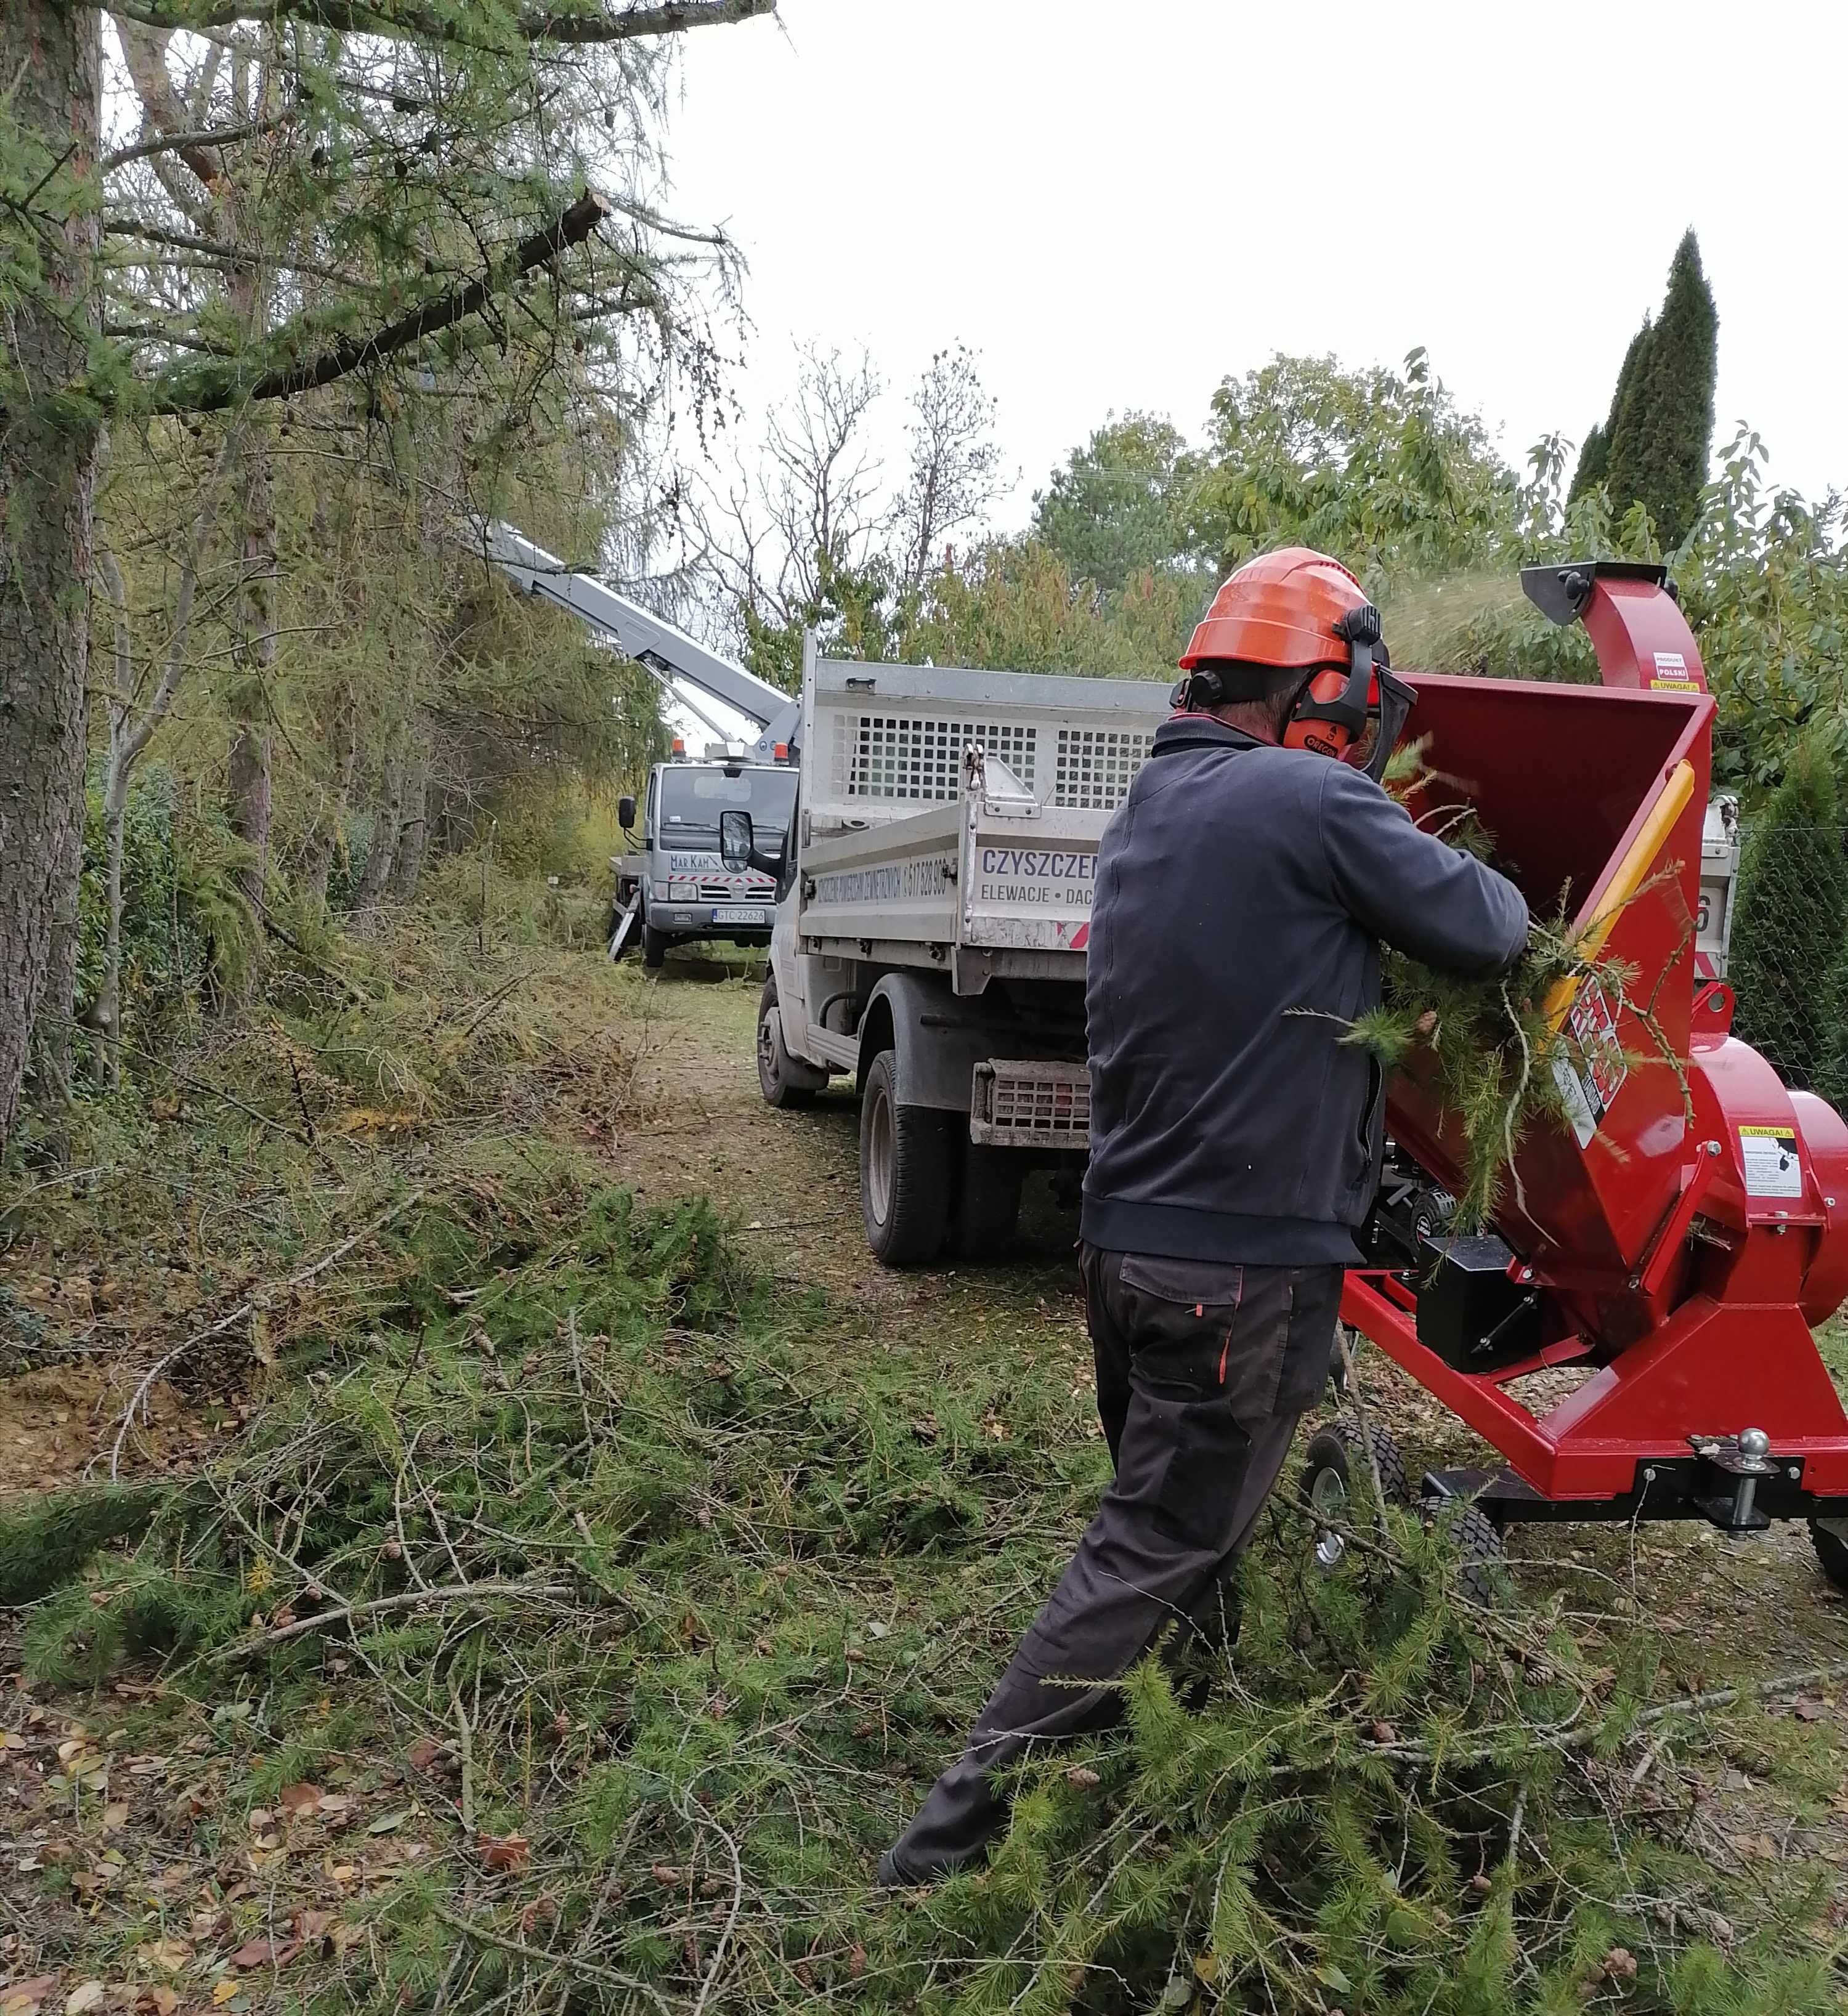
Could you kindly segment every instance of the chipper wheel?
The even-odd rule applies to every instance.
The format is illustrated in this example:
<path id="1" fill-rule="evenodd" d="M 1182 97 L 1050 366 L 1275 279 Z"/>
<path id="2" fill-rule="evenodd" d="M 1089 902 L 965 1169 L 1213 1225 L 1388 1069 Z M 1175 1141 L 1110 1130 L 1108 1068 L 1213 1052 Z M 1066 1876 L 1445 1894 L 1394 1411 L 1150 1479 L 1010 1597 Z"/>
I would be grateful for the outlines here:
<path id="1" fill-rule="evenodd" d="M 1443 1501 L 1429 1509 L 1435 1525 L 1446 1532 L 1458 1557 L 1457 1586 L 1466 1600 L 1483 1610 L 1504 1609 L 1513 1595 L 1500 1532 L 1477 1505 L 1457 1498 Z"/>
<path id="2" fill-rule="evenodd" d="M 1409 1503 L 1411 1492 L 1403 1458 L 1394 1438 L 1381 1427 L 1345 1412 L 1316 1431 L 1308 1444 L 1302 1492 L 1313 1514 L 1319 1515 L 1314 1543 L 1315 1561 L 1326 1572 L 1332 1572 L 1346 1554 L 1345 1536 L 1335 1527 L 1351 1523 L 1351 1502 L 1358 1488 L 1371 1488 L 1367 1453 L 1370 1447 L 1381 1493 L 1389 1503 Z"/>
<path id="3" fill-rule="evenodd" d="M 1848 1519 L 1814 1519 L 1810 1521 L 1810 1531 L 1819 1564 L 1825 1576 L 1835 1589 L 1848 1594 Z"/>

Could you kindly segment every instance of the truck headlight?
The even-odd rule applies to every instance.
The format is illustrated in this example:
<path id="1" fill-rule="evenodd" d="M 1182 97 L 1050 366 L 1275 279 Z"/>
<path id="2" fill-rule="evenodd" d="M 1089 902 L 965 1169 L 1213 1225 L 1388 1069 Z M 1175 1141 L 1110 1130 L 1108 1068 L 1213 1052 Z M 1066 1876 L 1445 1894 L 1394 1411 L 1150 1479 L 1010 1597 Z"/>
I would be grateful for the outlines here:
<path id="1" fill-rule="evenodd" d="M 662 902 L 669 900 L 671 893 L 669 884 L 665 881 L 654 881 L 650 886 L 650 894 L 652 900 Z"/>

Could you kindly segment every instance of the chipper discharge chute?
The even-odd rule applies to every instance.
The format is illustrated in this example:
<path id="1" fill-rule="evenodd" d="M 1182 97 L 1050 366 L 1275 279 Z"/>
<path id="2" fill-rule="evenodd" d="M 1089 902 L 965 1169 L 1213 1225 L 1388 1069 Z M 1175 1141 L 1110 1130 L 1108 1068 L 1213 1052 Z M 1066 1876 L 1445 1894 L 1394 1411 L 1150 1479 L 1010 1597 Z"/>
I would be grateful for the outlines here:
<path id="1" fill-rule="evenodd" d="M 1533 1123 L 1517 1145 L 1489 1235 L 1452 1237 L 1441 1223 L 1444 1193 L 1462 1188 L 1462 1122 L 1416 1057 L 1388 1082 L 1387 1132 L 1438 1199 L 1410 1264 L 1362 1267 L 1349 1274 L 1343 1315 L 1497 1449 L 1506 1469 L 1433 1474 L 1432 1493 L 1472 1498 L 1488 1520 L 1702 1517 L 1734 1533 L 1803 1517 L 1831 1579 L 1848 1582 L 1848 1417 L 1810 1333 L 1848 1296 L 1848 1127 L 1821 1098 L 1786 1088 L 1767 1061 L 1731 1033 L 1733 996 L 1724 982 L 1696 981 L 1695 929 L 1714 710 L 1695 641 L 1659 567 L 1603 563 L 1527 571 L 1527 592 L 1555 621 L 1584 622 L 1601 668 L 1598 687 L 1410 674 L 1425 770 L 1414 811 L 1440 817 L 1448 804 L 1471 805 L 1538 917 L 1565 911 L 1598 964 L 1543 1004 L 1559 1039 L 1547 1059 L 1570 1128 Z M 1529 1407 L 1513 1389 L 1532 1374 L 1562 1367 L 1582 1374 L 1565 1397 Z"/>

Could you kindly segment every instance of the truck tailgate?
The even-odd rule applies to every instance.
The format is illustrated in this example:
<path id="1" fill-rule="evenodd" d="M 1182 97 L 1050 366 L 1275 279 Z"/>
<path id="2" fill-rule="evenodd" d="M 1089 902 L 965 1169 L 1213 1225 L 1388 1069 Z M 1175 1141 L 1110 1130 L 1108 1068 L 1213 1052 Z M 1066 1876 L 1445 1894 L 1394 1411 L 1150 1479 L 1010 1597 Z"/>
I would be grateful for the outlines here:
<path id="1" fill-rule="evenodd" d="M 1083 952 L 1088 942 L 1099 844 L 1108 814 L 1046 808 L 1032 819 L 998 817 L 978 807 L 970 820 L 966 841 L 962 943 L 984 949 Z"/>

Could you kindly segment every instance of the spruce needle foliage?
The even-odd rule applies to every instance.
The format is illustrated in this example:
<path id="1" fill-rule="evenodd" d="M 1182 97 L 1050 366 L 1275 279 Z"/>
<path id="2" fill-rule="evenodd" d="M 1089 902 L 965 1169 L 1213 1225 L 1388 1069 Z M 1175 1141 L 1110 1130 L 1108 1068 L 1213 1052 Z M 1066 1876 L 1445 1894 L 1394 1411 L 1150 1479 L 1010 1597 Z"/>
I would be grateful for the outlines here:
<path id="1" fill-rule="evenodd" d="M 33 1601 L 73 1576 L 104 1546 L 145 1528 L 166 1494 L 166 1486 L 103 1485 L 52 1492 L 23 1499 L 0 1514 L 0 1605 L 19 1605 Z"/>
<path id="2" fill-rule="evenodd" d="M 1644 1706 L 1670 1679 L 1662 1643 L 1635 1629 L 1607 1668 L 1589 1663 L 1554 1610 L 1483 1611 L 1464 1600 L 1446 1534 L 1358 1496 L 1345 1569 L 1326 1578 L 1311 1567 L 1309 1520 L 1284 1491 L 1262 1523 L 1233 1652 L 1162 1647 L 1122 1684 L 1120 1726 L 1020 1770 L 1012 1827 L 988 1867 L 917 1897 L 872 1892 L 873 1861 L 960 1739 L 992 1672 L 1094 1503 L 1104 1467 L 1063 1370 L 1034 1370 L 1029 1352 L 867 1348 L 850 1362 L 821 1304 L 776 1294 L 701 1200 L 644 1211 L 621 1191 L 587 1190 L 524 1216 L 437 1202 L 391 1229 L 402 1265 L 393 1305 L 376 1321 L 297 1348 L 312 1365 L 242 1442 L 163 1502 L 135 1553 L 93 1562 L 30 1614 L 26 1656 L 41 1682 L 95 1685 L 128 1662 L 158 1665 L 181 1719 L 236 1710 L 262 1751 L 254 1794 L 313 1773 L 317 1759 L 409 1758 L 387 1796 L 428 1839 L 400 1881 L 345 1907 L 366 1933 L 296 1983 L 316 2011 L 421 2007 L 552 2016 L 560 2009 L 895 2011 L 1367 2011 L 1377 2016 L 1577 2008 L 1824 2011 L 1833 1989 L 1817 1931 L 1828 1884 L 1794 1861 L 1767 1895 L 1694 1852 L 1682 1804 L 1637 1791 L 1635 1757 L 1725 1736 L 1713 1716 Z M 239 1815 L 200 1818 L 203 1852 L 230 1853 Z M 483 1842 L 524 1842 L 513 1867 L 484 1863 Z"/>

